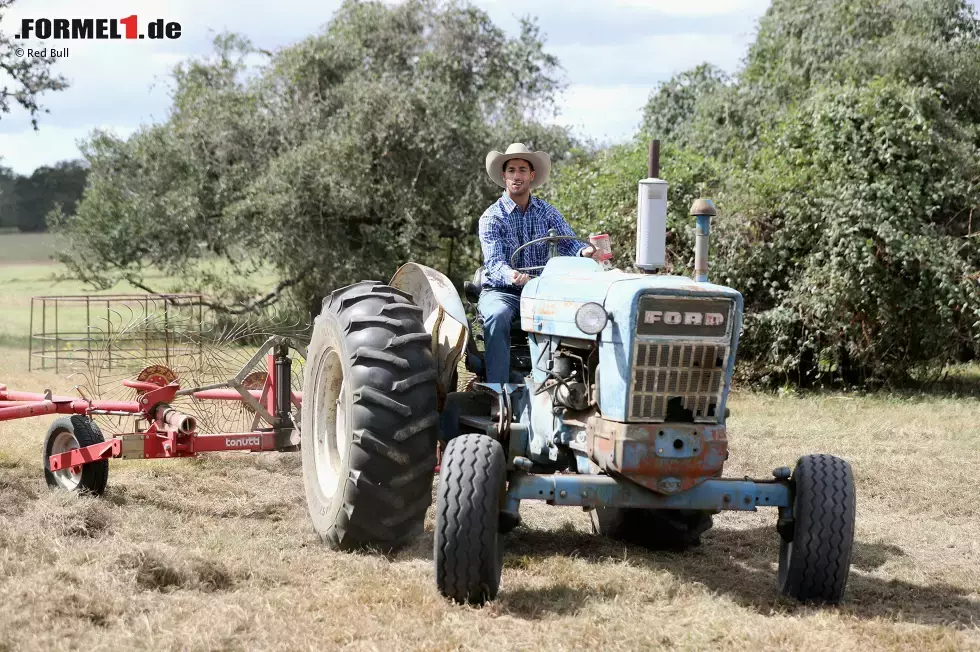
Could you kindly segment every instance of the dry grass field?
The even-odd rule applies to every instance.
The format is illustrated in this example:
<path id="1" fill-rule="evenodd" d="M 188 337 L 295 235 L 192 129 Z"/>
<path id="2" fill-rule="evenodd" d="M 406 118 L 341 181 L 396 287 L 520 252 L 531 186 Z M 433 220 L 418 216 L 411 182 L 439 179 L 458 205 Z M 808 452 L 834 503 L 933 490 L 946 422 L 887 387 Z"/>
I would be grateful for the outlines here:
<path id="1" fill-rule="evenodd" d="M 700 548 L 685 554 L 651 553 L 591 535 L 587 513 L 524 503 L 525 524 L 506 538 L 507 552 L 500 598 L 482 609 L 451 605 L 438 596 L 433 581 L 431 513 L 424 536 L 411 548 L 392 556 L 335 553 L 322 547 L 310 528 L 298 454 L 220 454 L 192 460 L 111 463 L 107 494 L 101 500 L 47 491 L 40 467 L 41 441 L 51 417 L 0 423 L 0 650 L 331 650 L 601 650 L 636 649 L 937 650 L 980 649 L 980 511 L 975 480 L 980 461 L 980 373 L 965 369 L 959 398 L 941 394 L 912 396 L 827 394 L 799 397 L 736 393 L 731 402 L 729 475 L 764 475 L 808 452 L 831 452 L 852 461 L 858 484 L 858 521 L 852 572 L 844 604 L 833 608 L 805 607 L 777 596 L 775 511 L 719 516 Z M 0 347 L 0 381 L 14 388 L 68 390 L 67 381 L 50 373 L 27 373 L 27 350 Z"/>

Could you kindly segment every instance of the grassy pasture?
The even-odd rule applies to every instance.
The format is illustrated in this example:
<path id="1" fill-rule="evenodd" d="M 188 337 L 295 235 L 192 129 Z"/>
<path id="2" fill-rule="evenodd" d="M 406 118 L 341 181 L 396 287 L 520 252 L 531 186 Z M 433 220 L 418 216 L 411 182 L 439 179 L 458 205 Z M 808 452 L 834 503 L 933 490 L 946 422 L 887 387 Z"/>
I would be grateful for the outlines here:
<path id="1" fill-rule="evenodd" d="M 432 514 L 418 543 L 395 555 L 345 554 L 325 550 L 310 529 L 298 454 L 214 455 L 193 460 L 111 463 L 108 493 L 100 500 L 46 491 L 40 469 L 40 446 L 50 417 L 0 423 L 0 649 L 349 650 L 783 649 L 794 650 L 948 650 L 980 648 L 980 513 L 975 494 L 975 476 L 980 464 L 980 372 L 974 367 L 958 376 L 959 396 L 939 392 L 915 396 L 826 394 L 798 397 L 736 392 L 731 402 L 729 476 L 764 475 L 808 452 L 831 452 L 852 461 L 858 484 L 858 523 L 851 578 L 843 606 L 832 608 L 805 607 L 777 596 L 775 511 L 719 516 L 700 548 L 685 554 L 650 553 L 593 536 L 583 511 L 524 503 L 525 525 L 508 537 L 502 588 L 498 601 L 481 609 L 449 605 L 435 592 L 432 569 Z M 1 382 L 18 389 L 67 391 L 66 380 L 51 372 L 28 372 L 25 348 L 0 344 Z M 11 294 L 2 293 L 0 317 L 13 329 L 21 318 Z"/>
<path id="2" fill-rule="evenodd" d="M 3 308 L 0 312 L 0 344 L 27 348 L 31 322 L 31 297 L 40 296 L 93 294 L 93 290 L 80 282 L 60 279 L 64 271 L 63 266 L 54 262 L 51 258 L 58 246 L 56 237 L 49 233 L 31 234 L 0 232 L 0 300 Z M 60 308 L 58 316 L 58 330 L 85 331 L 86 313 L 83 303 L 71 308 Z M 150 275 L 148 280 L 167 291 L 174 280 L 161 274 Z M 96 294 L 122 294 L 143 292 L 127 284 Z M 48 304 L 52 308 L 44 317 L 49 331 L 55 327 L 54 304 Z M 35 333 L 41 330 L 41 312 L 39 303 L 35 315 Z"/>

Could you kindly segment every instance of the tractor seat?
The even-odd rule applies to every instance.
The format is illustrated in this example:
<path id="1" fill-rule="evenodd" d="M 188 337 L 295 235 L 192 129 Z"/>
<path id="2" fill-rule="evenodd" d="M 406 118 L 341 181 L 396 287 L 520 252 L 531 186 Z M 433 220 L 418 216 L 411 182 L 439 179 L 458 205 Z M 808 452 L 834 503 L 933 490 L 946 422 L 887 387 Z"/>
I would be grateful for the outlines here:
<path id="1" fill-rule="evenodd" d="M 485 278 L 485 271 L 481 265 L 474 273 L 472 281 L 464 281 L 464 294 L 467 300 L 475 306 L 478 304 L 479 298 L 482 291 Z M 511 332 L 518 331 L 522 332 L 520 314 L 518 313 L 511 322 Z"/>
<path id="2" fill-rule="evenodd" d="M 485 277 L 484 269 L 481 265 L 474 273 L 472 281 L 464 281 L 464 295 L 469 302 L 475 305 L 478 303 L 482 290 Z"/>

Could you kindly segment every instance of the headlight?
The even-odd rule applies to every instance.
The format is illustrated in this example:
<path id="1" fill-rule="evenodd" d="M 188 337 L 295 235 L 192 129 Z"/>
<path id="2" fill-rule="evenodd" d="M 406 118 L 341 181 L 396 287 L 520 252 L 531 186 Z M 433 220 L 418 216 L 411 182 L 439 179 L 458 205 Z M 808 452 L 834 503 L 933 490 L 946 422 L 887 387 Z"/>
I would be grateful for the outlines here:
<path id="1" fill-rule="evenodd" d="M 583 332 L 590 335 L 595 335 L 603 330 L 607 323 L 607 314 L 603 307 L 599 304 L 594 302 L 590 302 L 581 306 L 578 310 L 575 316 L 575 322 L 577 327 Z"/>

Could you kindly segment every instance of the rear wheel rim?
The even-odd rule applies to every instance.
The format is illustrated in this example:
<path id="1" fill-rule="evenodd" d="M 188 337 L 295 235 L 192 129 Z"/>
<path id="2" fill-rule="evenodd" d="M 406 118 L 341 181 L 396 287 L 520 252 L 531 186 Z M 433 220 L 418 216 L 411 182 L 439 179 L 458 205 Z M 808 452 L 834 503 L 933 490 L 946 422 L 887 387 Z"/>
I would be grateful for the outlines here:
<path id="1" fill-rule="evenodd" d="M 59 487 L 71 491 L 78 489 L 81 482 L 81 467 L 68 467 L 51 473 Z M 53 439 L 50 454 L 56 455 L 68 452 L 79 448 L 79 444 L 73 433 L 67 430 L 62 430 L 57 433 Z"/>
<path id="2" fill-rule="evenodd" d="M 316 381 L 314 387 L 313 431 L 314 435 L 313 450 L 317 481 L 320 491 L 325 498 L 331 498 L 337 490 L 340 473 L 346 459 L 348 450 L 347 427 L 346 385 L 342 362 L 337 351 L 330 348 L 320 359 L 316 371 Z"/>

